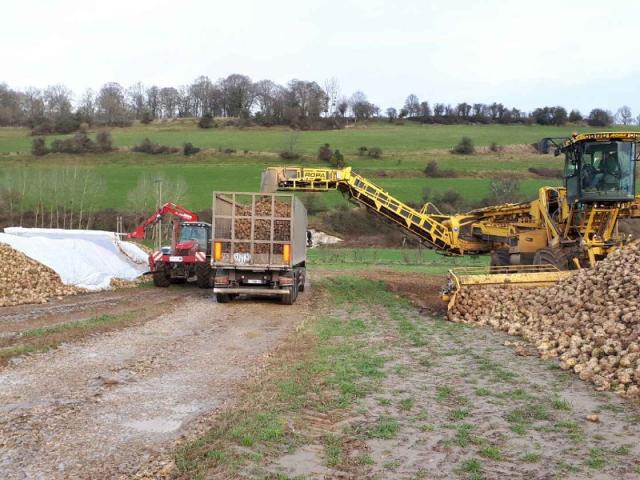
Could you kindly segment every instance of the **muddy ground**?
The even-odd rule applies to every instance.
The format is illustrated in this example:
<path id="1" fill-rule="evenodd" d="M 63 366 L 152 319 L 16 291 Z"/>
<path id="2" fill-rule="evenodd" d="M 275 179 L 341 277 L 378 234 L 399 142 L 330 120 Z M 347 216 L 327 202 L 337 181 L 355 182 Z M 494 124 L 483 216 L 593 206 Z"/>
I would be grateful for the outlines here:
<path id="1" fill-rule="evenodd" d="M 208 293 L 194 288 L 138 289 L 77 296 L 43 305 L 0 308 L 0 336 L 14 336 L 25 330 L 110 314 L 144 311 L 139 322 L 67 342 L 48 352 L 16 357 L 0 368 L 0 471 L 6 479 L 47 478 L 126 478 L 147 473 L 151 477 L 180 475 L 173 463 L 177 446 L 215 426 L 216 412 L 233 407 L 244 384 L 259 375 L 271 352 L 286 345 L 296 328 L 329 313 L 347 322 L 361 319 L 368 328 L 359 338 L 384 356 L 384 378 L 351 408 L 337 412 L 306 411 L 307 431 L 296 432 L 306 439 L 284 455 L 265 457 L 233 475 L 251 478 L 430 478 L 520 478 L 524 479 L 587 478 L 632 479 L 640 475 L 640 409 L 610 393 L 599 392 L 570 374 L 559 370 L 554 361 L 542 361 L 522 347 L 515 353 L 513 338 L 494 331 L 451 324 L 441 319 L 442 307 L 437 300 L 442 278 L 389 272 L 356 272 L 352 274 L 387 281 L 392 292 L 410 299 L 415 305 L 353 305 L 328 312 L 326 302 L 317 302 L 315 289 L 308 289 L 293 308 L 262 300 L 244 300 L 220 306 Z M 341 461 L 331 460 L 324 439 L 330 434 L 341 446 Z M 312 282 L 338 274 L 319 271 L 312 274 Z"/>
<path id="2" fill-rule="evenodd" d="M 599 392 L 570 373 L 559 370 L 556 361 L 542 361 L 535 352 L 503 333 L 451 323 L 415 307 L 402 304 L 377 303 L 375 299 L 367 304 L 349 305 L 341 314 L 351 322 L 361 320 L 368 328 L 349 342 L 363 341 L 384 357 L 383 380 L 347 411 L 305 412 L 308 423 L 307 437 L 296 450 L 243 471 L 249 478 L 264 478 L 265 474 L 284 475 L 288 478 L 335 478 L 476 479 L 634 479 L 640 477 L 640 410 L 636 404 L 622 400 L 609 392 Z M 394 291 L 403 292 L 400 279 L 396 279 Z M 416 290 L 412 285 L 407 292 L 409 298 Z"/>
<path id="3" fill-rule="evenodd" d="M 271 301 L 241 301 L 220 306 L 208 293 L 197 289 L 171 288 L 167 290 L 138 290 L 82 296 L 42 306 L 0 310 L 0 327 L 4 334 L 36 325 L 50 324 L 143 307 L 152 313 L 146 322 L 107 333 L 88 337 L 45 353 L 15 358 L 0 373 L 0 469 L 3 479 L 43 478 L 116 478 L 135 474 L 146 464 L 171 460 L 174 441 L 198 427 L 196 419 L 220 408 L 233 397 L 234 388 L 259 365 L 262 355 L 276 345 L 306 314 L 306 292 L 295 306 L 285 307 Z"/>

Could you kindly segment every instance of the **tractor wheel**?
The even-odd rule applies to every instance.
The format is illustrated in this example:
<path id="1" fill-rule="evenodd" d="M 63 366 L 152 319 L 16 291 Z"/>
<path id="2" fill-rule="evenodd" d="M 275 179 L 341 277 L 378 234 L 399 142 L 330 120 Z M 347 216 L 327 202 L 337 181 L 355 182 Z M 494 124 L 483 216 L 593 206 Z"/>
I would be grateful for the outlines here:
<path id="1" fill-rule="evenodd" d="M 170 286 L 171 280 L 169 276 L 165 271 L 164 268 L 160 268 L 153 272 L 153 281 L 155 286 L 165 288 Z"/>
<path id="2" fill-rule="evenodd" d="M 534 256 L 533 263 L 535 265 L 552 265 L 561 270 L 569 270 L 569 263 L 567 258 L 561 250 L 549 248 L 544 248 L 537 251 Z"/>
<path id="3" fill-rule="evenodd" d="M 216 299 L 217 303 L 227 303 L 231 300 L 230 295 L 226 294 L 222 294 L 218 293 L 220 294 L 216 294 Z"/>
<path id="4" fill-rule="evenodd" d="M 494 267 L 505 266 L 510 265 L 510 252 L 506 249 L 499 249 L 491 252 L 491 257 L 490 266 Z"/>
<path id="5" fill-rule="evenodd" d="M 210 266 L 206 263 L 197 263 L 195 269 L 197 279 L 196 282 L 199 288 L 212 288 L 213 284 L 213 279 L 212 270 Z"/>

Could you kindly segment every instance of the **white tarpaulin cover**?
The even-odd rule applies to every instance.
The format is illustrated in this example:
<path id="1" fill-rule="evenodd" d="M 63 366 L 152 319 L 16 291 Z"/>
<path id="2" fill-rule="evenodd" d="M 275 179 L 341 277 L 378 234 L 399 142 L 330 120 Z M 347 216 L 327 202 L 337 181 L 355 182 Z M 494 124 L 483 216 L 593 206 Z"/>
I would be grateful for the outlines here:
<path id="1" fill-rule="evenodd" d="M 11 227 L 4 229 L 5 233 L 0 233 L 0 243 L 5 243 L 35 260 L 54 270 L 61 278 L 63 284 L 76 286 L 90 290 L 109 289 L 111 278 L 133 280 L 148 270 L 147 254 L 134 243 L 121 241 L 113 232 L 79 230 L 45 229 Z"/>

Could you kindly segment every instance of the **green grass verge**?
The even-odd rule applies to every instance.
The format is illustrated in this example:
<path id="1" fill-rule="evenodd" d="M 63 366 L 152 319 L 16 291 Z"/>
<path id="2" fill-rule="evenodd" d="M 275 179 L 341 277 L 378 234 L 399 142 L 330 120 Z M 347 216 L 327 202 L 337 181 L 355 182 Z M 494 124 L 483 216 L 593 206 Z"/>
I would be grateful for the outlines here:
<path id="1" fill-rule="evenodd" d="M 44 352 L 56 348 L 63 342 L 82 337 L 92 332 L 109 330 L 130 322 L 136 318 L 135 311 L 117 315 L 103 315 L 83 320 L 75 321 L 54 325 L 40 327 L 22 331 L 18 335 L 0 340 L 0 363 L 5 362 L 10 358 L 26 354 Z"/>
<path id="2" fill-rule="evenodd" d="M 193 478 L 204 478 L 215 472 L 231 475 L 248 462 L 284 453 L 306 441 L 303 432 L 309 421 L 301 418 L 303 410 L 327 413 L 351 407 L 356 400 L 372 392 L 383 375 L 384 357 L 363 338 L 376 324 L 375 318 L 357 316 L 357 309 L 375 305 L 386 306 L 401 301 L 387 291 L 382 283 L 349 277 L 335 277 L 318 282 L 314 286 L 321 295 L 331 298 L 335 308 L 349 308 L 353 313 L 345 318 L 322 315 L 315 317 L 280 350 L 282 357 L 275 359 L 262 377 L 248 387 L 237 406 L 222 413 L 211 430 L 195 441 L 187 444 L 176 453 L 176 464 L 181 474 Z M 343 461 L 344 454 L 340 438 L 329 435 L 323 439 L 328 466 L 337 466 Z M 376 435 L 391 435 L 400 427 L 391 419 L 381 419 Z"/>
<path id="3" fill-rule="evenodd" d="M 40 327 L 21 332 L 19 336 L 23 338 L 34 337 L 40 337 L 55 333 L 58 333 L 73 330 L 92 329 L 99 326 L 114 325 L 118 323 L 127 321 L 132 318 L 132 314 L 126 314 L 124 315 L 103 315 L 84 320 L 75 321 L 56 325 Z"/>
<path id="4" fill-rule="evenodd" d="M 488 257 L 482 256 L 448 257 L 439 254 L 432 250 L 424 249 L 361 248 L 320 247 L 308 250 L 308 259 L 309 265 L 330 269 L 346 269 L 350 270 L 359 269 L 382 268 L 401 271 L 408 271 L 433 274 L 445 274 L 450 268 L 472 266 L 484 266 L 488 264 Z"/>

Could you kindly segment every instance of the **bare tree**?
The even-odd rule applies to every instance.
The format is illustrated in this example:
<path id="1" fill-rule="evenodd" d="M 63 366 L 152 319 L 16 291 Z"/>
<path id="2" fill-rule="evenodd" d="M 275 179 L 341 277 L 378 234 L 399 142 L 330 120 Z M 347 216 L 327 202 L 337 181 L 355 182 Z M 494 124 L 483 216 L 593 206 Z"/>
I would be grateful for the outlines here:
<path id="1" fill-rule="evenodd" d="M 144 86 L 141 82 L 137 82 L 129 87 L 126 93 L 129 105 L 131 109 L 134 113 L 136 119 L 141 119 L 144 112 L 146 108 L 146 90 Z"/>
<path id="2" fill-rule="evenodd" d="M 431 117 L 432 113 L 429 103 L 426 101 L 422 101 L 420 104 L 420 116 L 425 118 L 430 117 Z"/>
<path id="3" fill-rule="evenodd" d="M 96 101 L 97 110 L 96 115 L 98 122 L 104 124 L 114 126 L 127 126 L 131 124 L 132 114 L 126 101 L 125 92 L 121 85 L 115 82 L 111 82 L 104 85 L 98 94 Z"/>
<path id="4" fill-rule="evenodd" d="M 633 120 L 633 116 L 631 110 L 628 106 L 624 105 L 624 106 L 620 107 L 617 112 L 615 116 L 616 122 L 623 125 L 630 125 Z"/>
<path id="5" fill-rule="evenodd" d="M 420 102 L 418 97 L 414 94 L 410 94 L 405 101 L 404 108 L 407 112 L 409 116 L 418 116 L 420 112 Z"/>
<path id="6" fill-rule="evenodd" d="M 93 123 L 95 115 L 96 110 L 95 99 L 95 92 L 91 89 L 87 89 L 83 94 L 78 105 L 78 112 L 80 115 L 82 121 L 89 124 Z"/>
<path id="7" fill-rule="evenodd" d="M 267 79 L 257 82 L 254 86 L 255 100 L 260 111 L 265 118 L 273 118 L 275 111 L 276 104 L 280 87 L 272 81 Z"/>
<path id="8" fill-rule="evenodd" d="M 290 106 L 294 114 L 291 116 L 300 119 L 318 119 L 322 113 L 327 111 L 328 98 L 325 92 L 316 82 L 312 82 L 294 79 L 288 83 L 290 102 Z"/>
<path id="9" fill-rule="evenodd" d="M 340 93 L 340 89 L 338 80 L 334 77 L 325 80 L 323 85 L 325 94 L 327 99 L 327 114 L 330 116 L 335 115 L 337 108 L 338 100 Z"/>
<path id="10" fill-rule="evenodd" d="M 224 103 L 224 111 L 227 116 L 245 116 L 249 114 L 255 98 L 254 93 L 253 84 L 251 80 L 248 76 L 237 74 L 232 74 L 220 81 L 220 86 L 223 93 Z"/>
<path id="11" fill-rule="evenodd" d="M 155 85 L 146 90 L 146 106 L 148 111 L 152 118 L 157 118 L 160 113 L 160 100 L 159 95 L 160 89 Z"/>
<path id="12" fill-rule="evenodd" d="M 173 87 L 165 87 L 160 90 L 159 95 L 159 101 L 161 109 L 162 116 L 167 118 L 171 118 L 175 117 L 177 109 L 180 99 L 179 92 Z"/>
<path id="13" fill-rule="evenodd" d="M 396 109 L 392 107 L 388 107 L 386 111 L 387 119 L 388 117 L 389 122 L 393 122 L 398 117 L 398 113 Z"/>
<path id="14" fill-rule="evenodd" d="M 349 108 L 349 102 L 347 98 L 345 97 L 341 97 L 337 105 L 337 111 L 340 115 L 343 119 L 346 115 Z"/>

